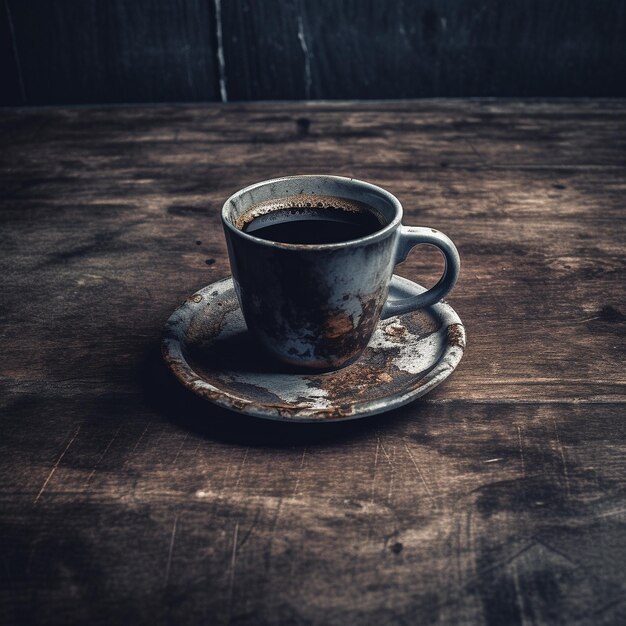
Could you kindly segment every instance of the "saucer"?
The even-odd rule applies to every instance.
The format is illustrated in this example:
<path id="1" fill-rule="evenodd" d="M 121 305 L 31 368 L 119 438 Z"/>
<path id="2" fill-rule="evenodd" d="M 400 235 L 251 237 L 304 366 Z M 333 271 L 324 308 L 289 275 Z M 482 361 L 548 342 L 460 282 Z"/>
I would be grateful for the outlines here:
<path id="1" fill-rule="evenodd" d="M 306 422 L 355 419 L 384 412 L 401 406 L 425 394 L 446 379 L 459 364 L 465 345 L 465 329 L 456 312 L 447 304 L 443 303 L 381 321 L 363 355 L 352 365 L 327 373 L 297 373 L 266 356 L 247 331 L 231 278 L 226 278 L 201 289 L 189 298 L 171 315 L 164 329 L 161 351 L 168 366 L 185 387 L 216 405 L 244 414 L 281 421 Z M 393 300 L 424 292 L 424 287 L 395 275 L 390 284 L 389 297 Z"/>

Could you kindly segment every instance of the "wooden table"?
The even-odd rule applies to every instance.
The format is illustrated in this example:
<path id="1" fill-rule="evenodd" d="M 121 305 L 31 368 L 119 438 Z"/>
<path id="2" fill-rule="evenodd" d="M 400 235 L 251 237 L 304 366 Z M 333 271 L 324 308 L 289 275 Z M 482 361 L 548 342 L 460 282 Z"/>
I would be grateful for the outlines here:
<path id="1" fill-rule="evenodd" d="M 626 536 L 625 295 L 626 101 L 555 101 L 440 100 L 419 102 L 216 105 L 8 110 L 1 111 L 1 258 L 2 302 L 0 619 L 3 623 L 178 624 L 617 624 L 626 620 L 625 583 Z M 463 260 L 462 278 L 449 300 L 467 325 L 468 349 L 456 373 L 430 395 L 392 413 L 354 422 L 286 426 L 221 411 L 188 394 L 161 365 L 158 337 L 170 312 L 191 292 L 230 273 L 218 214 L 225 197 L 249 183 L 281 175 L 322 172 L 358 177 L 386 187 L 405 203 L 405 223 L 438 227 L 456 240 Z M 440 267 L 436 252 L 415 251 L 398 273 L 431 284 Z"/>

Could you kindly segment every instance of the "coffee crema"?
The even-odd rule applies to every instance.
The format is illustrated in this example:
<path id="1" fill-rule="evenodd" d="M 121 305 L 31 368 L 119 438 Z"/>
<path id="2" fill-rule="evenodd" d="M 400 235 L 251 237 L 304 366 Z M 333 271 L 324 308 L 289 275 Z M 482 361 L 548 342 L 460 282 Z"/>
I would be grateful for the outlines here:
<path id="1" fill-rule="evenodd" d="M 314 245 L 338 243 L 358 239 L 372 234 L 382 229 L 385 225 L 385 220 L 376 209 L 365 203 L 350 199 L 331 196 L 302 194 L 265 201 L 252 206 L 237 220 L 236 225 L 243 232 L 265 240 L 296 245 Z"/>

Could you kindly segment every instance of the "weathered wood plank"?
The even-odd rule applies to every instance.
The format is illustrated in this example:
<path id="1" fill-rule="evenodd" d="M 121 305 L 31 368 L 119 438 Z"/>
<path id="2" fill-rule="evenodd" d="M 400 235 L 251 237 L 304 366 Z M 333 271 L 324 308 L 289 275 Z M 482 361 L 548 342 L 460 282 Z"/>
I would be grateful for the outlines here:
<path id="1" fill-rule="evenodd" d="M 405 408 L 383 419 L 304 430 L 221 415 L 163 393 L 168 423 L 144 408 L 141 399 L 109 405 L 105 422 L 72 412 L 73 424 L 44 423 L 40 438 L 23 439 L 20 455 L 31 454 L 30 473 L 12 478 L 12 489 L 6 488 L 17 450 L 2 458 L 4 529 L 8 616 L 42 622 L 133 620 L 143 623 L 189 620 L 198 615 L 213 622 L 304 623 L 313 619 L 339 625 L 350 617 L 364 623 L 401 623 L 418 619 L 425 622 L 522 623 L 532 617 L 538 623 L 574 622 L 608 624 L 619 622 L 623 577 L 623 467 L 615 441 L 624 441 L 623 420 L 615 420 L 622 406 L 494 405 Z M 39 591 L 37 604 L 25 602 L 35 587 Z"/>
<path id="2" fill-rule="evenodd" d="M 47 124 L 39 125 L 40 112 L 7 114 L 2 123 L 8 145 L 16 132 L 28 144 L 22 125 L 30 125 L 33 141 L 37 138 L 55 140 L 46 144 L 45 150 L 74 150 L 82 159 L 83 171 L 98 170 L 109 165 L 145 168 L 136 162 L 138 156 L 159 159 L 161 166 L 219 166 L 245 168 L 328 168 L 329 150 L 340 168 L 372 167 L 406 173 L 424 168 L 464 166 L 478 168 L 561 169 L 598 166 L 605 168 L 624 167 L 626 113 L 607 100 L 607 111 L 598 106 L 560 107 L 558 103 L 529 104 L 524 112 L 512 105 L 510 110 L 489 100 L 464 101 L 447 105 L 435 100 L 410 102 L 387 109 L 380 103 L 354 106 L 306 105 L 294 110 L 285 105 L 261 105 L 209 106 L 198 108 L 156 108 L 148 118 L 141 109 L 119 108 L 114 116 L 104 108 L 83 113 L 80 109 L 61 109 L 43 117 Z M 83 141 L 88 126 L 95 141 L 89 144 Z M 185 150 L 171 150 L 178 143 L 184 145 Z M 14 158 L 19 156 L 19 146 L 15 146 Z M 29 159 L 37 158 L 30 150 Z M 146 166 L 156 165 L 148 160 Z"/>
<path id="3" fill-rule="evenodd" d="M 538 0 L 499 2 L 495 0 L 442 0 L 437 3 L 397 0 L 382 2 L 329 1 L 267 2 L 203 0 L 134 2 L 130 4 L 117 0 L 67 0 L 23 2 L 4 0 L 4 8 L 14 19 L 16 47 L 0 49 L 0 63 L 14 64 L 15 50 L 24 75 L 23 86 L 14 81 L 3 83 L 5 104 L 95 103 L 99 102 L 354 98 L 396 98 L 442 96 L 625 96 L 626 13 L 620 0 L 591 3 L 585 0 L 552 0 L 549 7 Z"/>
<path id="4" fill-rule="evenodd" d="M 182 101 L 208 101 L 216 99 L 217 80 L 215 71 L 213 3 L 200 0 L 189 0 L 170 2 L 136 1 L 129 3 L 119 0 L 86 0 L 78 2 L 71 0 L 19 2 L 4 0 L 13 18 L 17 53 L 24 77 L 25 101 L 29 104 Z"/>
<path id="5" fill-rule="evenodd" d="M 25 104 L 25 95 L 22 75 L 18 57 L 16 51 L 14 25 L 12 19 L 12 15 L 8 3 L 5 1 L 0 9 L 0 84 L 3 86 L 0 94 L 0 105 L 5 106 L 7 105 L 12 106 Z"/>
<path id="6" fill-rule="evenodd" d="M 238 115 L 220 107 L 152 110 L 149 116 L 141 109 L 73 110 L 11 114 L 14 138 L 29 121 L 37 130 L 8 146 L 2 157 L 11 167 L 1 181 L 5 199 L 3 243 L 11 257 L 5 275 L 9 321 L 54 329 L 54 340 L 40 339 L 39 348 L 26 369 L 17 366 L 29 337 L 15 339 L 5 353 L 6 362 L 20 380 L 46 380 L 57 366 L 57 336 L 74 346 L 57 377 L 70 380 L 101 337 L 98 329 L 109 328 L 109 351 L 118 355 L 117 367 L 133 368 L 147 338 L 155 335 L 174 304 L 210 280 L 226 276 L 229 270 L 219 219 L 219 206 L 232 191 L 270 175 L 321 171 L 338 162 L 337 173 L 365 178 L 394 191 L 406 206 L 405 222 L 434 226 L 448 232 L 458 243 L 465 264 L 461 280 L 451 299 L 467 324 L 471 345 L 458 375 L 446 385 L 446 397 L 470 399 L 589 401 L 601 398 L 624 399 L 623 352 L 624 299 L 623 202 L 626 174 L 622 147 L 626 118 L 621 109 L 610 115 L 600 107 L 563 105 L 570 114 L 558 116 L 559 104 L 534 103 L 516 117 L 500 105 L 481 103 L 426 103 L 391 104 L 392 114 L 375 104 L 346 116 L 344 106 L 329 107 L 308 117 L 326 128 L 322 134 L 304 139 L 294 132 L 299 113 L 284 116 L 285 105 L 240 106 Z M 437 275 L 438 255 L 419 250 L 399 270 L 403 275 L 429 282 Z M 24 277 L 29 275 L 49 288 L 30 294 L 31 322 L 23 320 Z M 363 152 L 364 140 L 355 129 L 366 126 L 384 147 Z M 558 133 L 566 137 L 555 142 L 566 166 L 556 168 L 547 146 Z M 78 320 L 95 337 L 88 346 L 73 331 Z M 116 309 L 89 307 L 103 297 Z M 475 138 L 490 159 L 480 158 L 470 137 Z M 410 156 L 417 154 L 424 165 L 411 170 Z M 231 132 L 237 139 L 220 147 L 219 140 Z M 118 385 L 125 375 L 112 373 L 111 386 Z M 451 119 L 457 119 L 457 129 L 446 135 Z M 511 136 L 516 126 L 527 128 L 512 140 Z M 293 156 L 287 165 L 285 151 Z"/>
<path id="7" fill-rule="evenodd" d="M 389 0 L 385 2 L 303 0 L 280 4 L 244 0 L 222 3 L 221 24 L 223 30 L 226 85 L 229 99 L 401 98 L 443 96 L 580 96 L 625 95 L 626 49 L 626 12 L 619 2 L 588 3 L 583 0 L 552 0 L 549 6 L 538 0 L 501 3 L 495 0 L 441 0 L 435 3 L 421 1 Z"/>
<path id="8" fill-rule="evenodd" d="M 344 623 L 614 624 L 624 620 L 624 405 L 624 213 L 626 108 L 623 102 L 429 102 L 380 104 L 258 105 L 8 111 L 0 117 L 0 268 L 3 351 L 0 385 L 0 553 L 0 620 L 7 623 Z M 161 364 L 157 345 L 162 324 L 176 304 L 196 288 L 229 273 L 218 208 L 231 191 L 265 177 L 324 169 L 367 179 L 394 191 L 406 206 L 406 222 L 440 227 L 458 242 L 465 269 L 450 300 L 468 327 L 469 347 L 455 375 L 427 397 L 396 412 L 352 423 L 296 426 L 263 422 L 213 408 L 184 391 Z M 415 252 L 399 270 L 405 276 L 434 280 L 439 260 L 427 250 Z"/>

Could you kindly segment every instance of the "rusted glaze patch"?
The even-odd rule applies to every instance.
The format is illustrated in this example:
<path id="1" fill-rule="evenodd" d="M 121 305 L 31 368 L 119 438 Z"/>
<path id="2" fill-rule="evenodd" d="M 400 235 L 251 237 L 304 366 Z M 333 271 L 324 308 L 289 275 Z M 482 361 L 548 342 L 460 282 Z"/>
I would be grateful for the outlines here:
<path id="1" fill-rule="evenodd" d="M 465 332 L 464 327 L 460 324 L 451 324 L 448 328 L 448 345 L 452 347 L 456 346 L 463 350 L 465 347 Z"/>
<path id="2" fill-rule="evenodd" d="M 248 333 L 237 300 L 232 280 L 228 278 L 202 289 L 175 311 L 166 325 L 163 340 L 163 355 L 168 366 L 187 388 L 214 403 L 232 410 L 271 419 L 290 421 L 314 421 L 350 419 L 378 413 L 398 407 L 422 395 L 447 378 L 461 359 L 465 343 L 465 331 L 460 319 L 449 305 L 441 303 L 435 306 L 380 322 L 366 350 L 356 362 L 339 370 L 323 373 L 296 371 L 270 358 Z M 341 330 L 348 320 L 337 319 L 337 329 L 329 328 L 331 333 Z M 394 276 L 394 281 L 405 281 Z"/>

